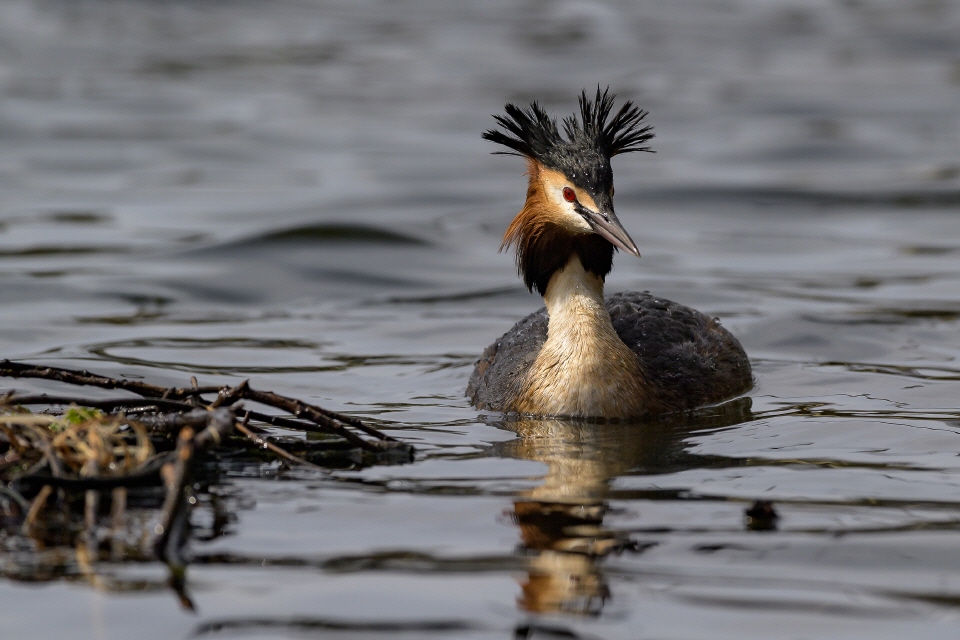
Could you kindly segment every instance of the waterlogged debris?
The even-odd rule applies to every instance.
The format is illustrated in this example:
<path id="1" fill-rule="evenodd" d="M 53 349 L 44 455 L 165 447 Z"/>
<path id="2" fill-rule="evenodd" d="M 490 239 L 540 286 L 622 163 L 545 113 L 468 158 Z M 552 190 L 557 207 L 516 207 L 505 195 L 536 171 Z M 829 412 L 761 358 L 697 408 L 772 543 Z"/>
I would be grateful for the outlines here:
<path id="1" fill-rule="evenodd" d="M 11 391 L 0 397 L 0 526 L 7 535 L 21 536 L 39 549 L 71 547 L 77 551 L 76 564 L 99 585 L 93 565 L 107 548 L 112 559 L 161 559 L 171 567 L 170 583 L 186 607 L 191 601 L 183 590 L 187 557 L 184 552 L 190 529 L 190 512 L 198 502 L 195 492 L 212 460 L 243 457 L 327 471 L 327 467 L 411 461 L 413 448 L 357 420 L 277 393 L 254 390 L 245 381 L 236 386 L 200 386 L 194 378 L 190 387 L 164 388 L 135 380 L 117 379 L 81 371 L 1 361 L 0 376 L 52 380 L 72 385 L 131 391 L 121 398 L 86 398 L 81 395 L 18 395 Z M 276 438 L 268 432 L 271 425 L 308 434 L 323 434 L 316 439 Z M 283 413 L 267 413 L 247 407 L 256 403 Z"/>
<path id="2" fill-rule="evenodd" d="M 757 500 L 745 513 L 745 523 L 748 529 L 755 531 L 770 531 L 776 529 L 779 516 L 774 509 L 773 503 L 769 501 Z"/>

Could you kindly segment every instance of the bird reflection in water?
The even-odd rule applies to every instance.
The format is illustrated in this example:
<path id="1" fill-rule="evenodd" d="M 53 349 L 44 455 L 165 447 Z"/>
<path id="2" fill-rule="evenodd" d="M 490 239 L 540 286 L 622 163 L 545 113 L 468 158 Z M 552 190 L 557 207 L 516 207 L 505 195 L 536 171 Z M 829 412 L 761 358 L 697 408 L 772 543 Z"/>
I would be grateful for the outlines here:
<path id="1" fill-rule="evenodd" d="M 522 580 L 518 604 L 521 609 L 534 613 L 563 613 L 579 615 L 599 615 L 611 595 L 601 561 L 612 553 L 630 552 L 638 553 L 655 543 L 638 544 L 627 534 L 604 528 L 603 520 L 610 508 L 611 480 L 624 474 L 667 473 L 709 465 L 704 457 L 688 453 L 683 440 L 690 433 L 727 426 L 751 420 L 749 397 L 688 414 L 666 416 L 644 423 L 602 423 L 573 420 L 549 419 L 505 421 L 497 423 L 498 427 L 515 432 L 519 438 L 498 445 L 499 453 L 506 457 L 543 462 L 548 468 L 541 485 L 524 492 L 514 501 L 511 519 L 519 526 L 522 550 L 528 555 L 527 574 Z"/>

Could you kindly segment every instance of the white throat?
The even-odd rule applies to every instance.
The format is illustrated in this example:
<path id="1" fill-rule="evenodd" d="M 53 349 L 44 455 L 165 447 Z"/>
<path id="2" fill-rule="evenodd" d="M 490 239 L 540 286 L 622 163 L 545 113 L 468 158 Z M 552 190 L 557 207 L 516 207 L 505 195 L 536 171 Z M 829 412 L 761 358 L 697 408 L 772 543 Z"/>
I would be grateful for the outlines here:
<path id="1" fill-rule="evenodd" d="M 603 303 L 603 282 L 600 278 L 584 269 L 578 256 L 572 255 L 567 264 L 553 275 L 548 284 L 544 297 L 552 329 L 554 324 L 565 325 L 565 320 L 569 320 L 571 315 L 581 315 L 585 314 L 605 316 L 609 325 L 609 316 Z M 612 324 L 609 331 L 613 331 Z"/>
<path id="2" fill-rule="evenodd" d="M 518 411 L 529 414 L 611 417 L 625 417 L 639 415 L 646 404 L 643 377 L 637 357 L 620 339 L 614 330 L 603 300 L 603 280 L 584 269 L 578 256 L 573 255 L 565 266 L 552 276 L 544 296 L 549 317 L 548 336 L 528 374 L 518 402 Z"/>

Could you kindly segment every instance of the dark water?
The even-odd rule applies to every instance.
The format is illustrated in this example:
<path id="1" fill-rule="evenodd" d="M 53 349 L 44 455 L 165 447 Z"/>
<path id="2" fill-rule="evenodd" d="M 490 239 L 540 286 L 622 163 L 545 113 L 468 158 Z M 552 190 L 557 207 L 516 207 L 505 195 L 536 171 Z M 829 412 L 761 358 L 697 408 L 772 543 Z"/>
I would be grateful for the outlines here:
<path id="1" fill-rule="evenodd" d="M 68 550 L 39 551 L 8 539 L 0 561 L 0 628 L 4 637 L 199 638 L 954 638 L 960 621 L 960 371 L 957 335 L 960 308 L 960 3 L 932 0 L 875 2 L 358 2 L 4 0 L 0 10 L 0 355 L 181 385 L 193 374 L 208 384 L 241 380 L 362 416 L 419 449 L 418 462 L 322 476 L 267 467 L 227 472 L 195 514 L 199 529 L 209 529 L 215 503 L 229 515 L 219 537 L 194 541 L 187 585 L 199 611 L 182 610 L 159 564 L 114 562 L 81 567 Z M 480 417 L 461 397 L 474 359 L 486 344 L 541 303 L 524 292 L 498 239 L 524 194 L 522 161 L 494 156 L 479 136 L 505 101 L 539 99 L 558 115 L 571 111 L 578 89 L 600 83 L 650 109 L 657 153 L 617 157 L 617 209 L 645 257 L 618 256 L 608 290 L 647 289 L 721 317 L 752 355 L 758 382 L 749 401 L 639 428 L 585 426 L 555 422 L 499 424 L 496 416 Z M 777 531 L 749 531 L 743 512 L 756 499 L 773 500 L 780 515 Z M 63 578 L 37 584 L 35 566 L 57 566 Z"/>

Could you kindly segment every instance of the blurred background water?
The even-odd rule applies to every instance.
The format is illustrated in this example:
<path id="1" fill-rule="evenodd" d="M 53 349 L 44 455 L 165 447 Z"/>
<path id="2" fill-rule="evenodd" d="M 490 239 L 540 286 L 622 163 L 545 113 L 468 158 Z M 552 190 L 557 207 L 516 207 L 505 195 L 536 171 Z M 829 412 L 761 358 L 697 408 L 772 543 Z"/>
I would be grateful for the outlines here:
<path id="1" fill-rule="evenodd" d="M 265 467 L 225 472 L 194 516 L 214 534 L 194 541 L 188 585 L 199 611 L 182 610 L 158 564 L 102 562 L 95 582 L 72 560 L 7 540 L 0 556 L 0 625 L 5 637 L 482 638 L 953 638 L 960 620 L 960 415 L 957 329 L 960 318 L 960 3 L 946 0 L 489 1 L 1 0 L 0 22 L 0 356 L 181 385 L 193 374 L 204 384 L 242 381 L 358 415 L 419 448 L 416 463 L 320 475 Z M 749 400 L 691 417 L 626 428 L 543 422 L 504 424 L 469 407 L 462 392 L 481 349 L 541 303 L 523 289 L 498 239 L 525 196 L 522 161 L 496 156 L 479 136 L 505 102 L 539 100 L 557 116 L 572 112 L 579 89 L 600 84 L 650 110 L 656 152 L 616 158 L 617 211 L 645 257 L 618 256 L 607 290 L 645 289 L 721 317 L 754 359 L 757 384 Z M 742 514 L 755 499 L 773 500 L 781 517 L 776 531 L 749 531 Z M 43 566 L 61 578 L 36 586 Z M 17 380 L 20 391 L 43 386 Z"/>

